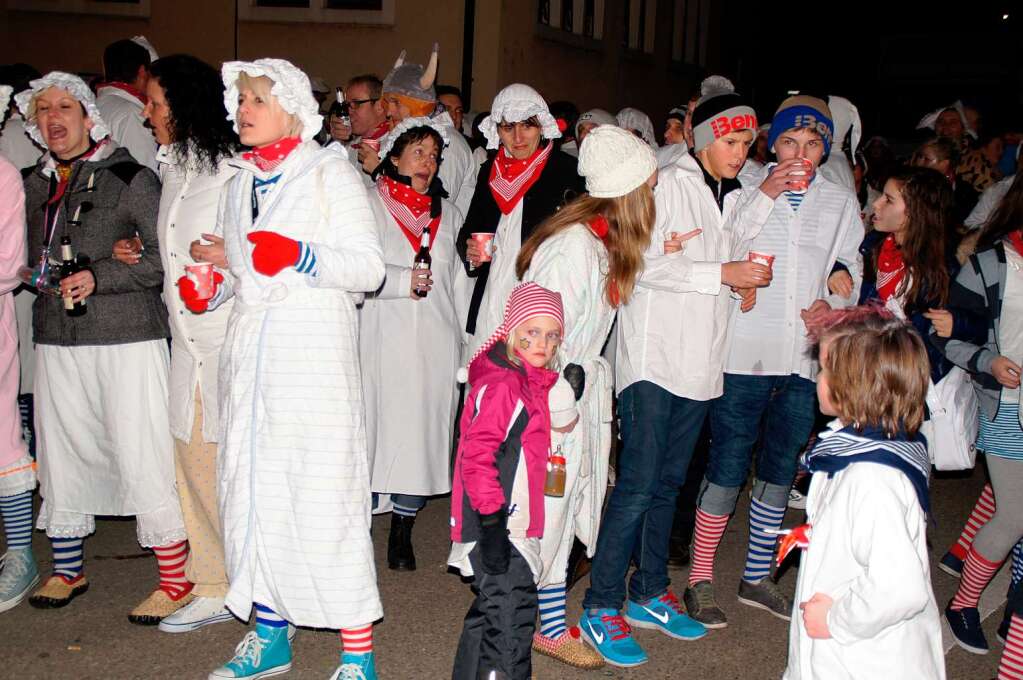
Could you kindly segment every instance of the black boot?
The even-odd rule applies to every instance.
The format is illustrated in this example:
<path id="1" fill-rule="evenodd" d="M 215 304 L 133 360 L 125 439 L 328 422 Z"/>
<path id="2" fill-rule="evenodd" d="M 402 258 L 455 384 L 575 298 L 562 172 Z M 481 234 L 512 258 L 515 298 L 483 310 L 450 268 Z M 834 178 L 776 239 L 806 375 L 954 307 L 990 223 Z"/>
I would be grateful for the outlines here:
<path id="1" fill-rule="evenodd" d="M 416 571 L 416 562 L 411 538 L 415 518 L 392 513 L 388 547 L 388 566 L 391 570 L 406 571 Z"/>

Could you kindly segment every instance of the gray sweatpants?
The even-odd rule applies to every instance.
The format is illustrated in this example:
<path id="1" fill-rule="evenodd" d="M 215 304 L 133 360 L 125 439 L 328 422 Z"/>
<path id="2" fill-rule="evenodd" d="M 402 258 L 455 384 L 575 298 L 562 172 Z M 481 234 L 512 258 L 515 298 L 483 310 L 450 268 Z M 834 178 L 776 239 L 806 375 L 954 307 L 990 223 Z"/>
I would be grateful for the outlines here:
<path id="1" fill-rule="evenodd" d="M 996 510 L 992 518 L 977 534 L 973 543 L 973 548 L 989 561 L 999 562 L 1005 559 L 1023 534 L 1023 460 L 1013 459 L 987 454 L 986 461 L 995 498 Z"/>

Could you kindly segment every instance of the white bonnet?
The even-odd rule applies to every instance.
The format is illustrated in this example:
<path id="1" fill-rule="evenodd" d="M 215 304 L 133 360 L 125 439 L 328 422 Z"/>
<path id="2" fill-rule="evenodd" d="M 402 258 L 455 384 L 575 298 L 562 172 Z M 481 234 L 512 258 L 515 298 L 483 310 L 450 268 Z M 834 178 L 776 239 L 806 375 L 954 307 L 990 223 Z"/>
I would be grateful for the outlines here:
<path id="1" fill-rule="evenodd" d="M 225 87 L 224 101 L 228 120 L 233 121 L 235 133 L 239 132 L 236 118 L 239 93 L 237 83 L 239 75 L 243 72 L 252 77 L 264 76 L 273 81 L 271 92 L 285 111 L 299 118 L 303 127 L 301 137 L 303 141 L 308 141 L 321 131 L 323 117 L 318 113 L 319 107 L 313 96 L 310 81 L 305 73 L 286 60 L 266 58 L 252 62 L 236 61 L 225 62 L 222 67 L 222 77 Z"/>
<path id="2" fill-rule="evenodd" d="M 440 124 L 427 117 L 409 117 L 400 122 L 388 133 L 381 139 L 380 148 L 378 154 L 381 159 L 385 158 L 392 147 L 399 137 L 410 129 L 423 126 L 433 128 L 440 136 L 444 147 L 448 146 L 450 141 L 446 126 Z"/>
<path id="3" fill-rule="evenodd" d="M 526 120 L 534 116 L 538 118 L 541 128 L 541 133 L 544 138 L 550 140 L 562 137 L 554 116 L 550 113 L 547 103 L 537 91 L 528 85 L 517 83 L 503 88 L 493 100 L 490 113 L 480 124 L 479 128 L 488 141 L 487 149 L 496 149 L 501 145 L 496 126 L 501 123 L 513 123 Z"/>
<path id="4" fill-rule="evenodd" d="M 13 90 L 12 86 L 4 85 L 0 85 L 0 122 L 2 122 L 6 114 Z"/>
<path id="5" fill-rule="evenodd" d="M 83 80 L 78 76 L 64 72 L 52 71 L 41 78 L 30 81 L 29 88 L 15 95 L 15 102 L 25 122 L 26 131 L 35 142 L 46 148 L 46 144 L 36 122 L 35 112 L 32 103 L 37 95 L 52 87 L 65 90 L 81 103 L 93 124 L 90 135 L 95 142 L 108 136 L 110 132 L 96 105 L 95 96 Z"/>
<path id="6" fill-rule="evenodd" d="M 626 107 L 619 111 L 616 116 L 617 124 L 621 127 L 627 130 L 635 130 L 641 135 L 642 139 L 646 142 L 655 150 L 658 148 L 653 125 L 651 120 L 648 115 L 637 109 L 630 107 Z"/>

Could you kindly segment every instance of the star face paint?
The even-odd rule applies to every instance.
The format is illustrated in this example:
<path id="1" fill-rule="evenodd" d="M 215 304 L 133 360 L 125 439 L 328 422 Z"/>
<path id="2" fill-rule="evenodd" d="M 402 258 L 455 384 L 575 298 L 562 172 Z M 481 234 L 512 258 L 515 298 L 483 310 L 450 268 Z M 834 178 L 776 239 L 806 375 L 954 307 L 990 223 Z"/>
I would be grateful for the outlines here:
<path id="1" fill-rule="evenodd" d="M 538 316 L 526 321 L 514 329 L 512 336 L 514 338 L 513 345 L 521 357 L 534 367 L 543 367 L 548 365 L 552 360 L 562 340 L 562 331 L 561 324 L 554 318 L 547 316 Z"/>

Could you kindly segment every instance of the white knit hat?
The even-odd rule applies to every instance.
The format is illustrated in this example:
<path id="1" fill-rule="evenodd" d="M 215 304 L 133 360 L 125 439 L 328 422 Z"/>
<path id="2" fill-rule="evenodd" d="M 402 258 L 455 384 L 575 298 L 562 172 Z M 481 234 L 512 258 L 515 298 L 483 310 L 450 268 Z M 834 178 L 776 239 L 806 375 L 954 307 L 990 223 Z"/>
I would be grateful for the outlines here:
<path id="1" fill-rule="evenodd" d="M 308 141 L 321 131 L 323 117 L 318 113 L 319 107 L 313 96 L 309 78 L 304 72 L 286 60 L 266 58 L 257 60 L 253 62 L 235 61 L 224 62 L 221 69 L 225 90 L 224 101 L 228 119 L 234 123 L 234 131 L 239 132 L 236 119 L 239 93 L 237 83 L 239 75 L 243 72 L 252 77 L 264 76 L 273 81 L 271 93 L 286 112 L 295 116 L 301 121 L 303 129 L 300 136 L 303 141 Z"/>
<path id="2" fill-rule="evenodd" d="M 561 132 L 554 117 L 550 112 L 547 103 L 537 91 L 528 85 L 517 83 L 505 87 L 497 95 L 493 101 L 490 114 L 482 120 L 478 128 L 487 140 L 487 149 L 498 149 L 500 141 L 496 126 L 501 123 L 514 123 L 524 121 L 535 116 L 539 121 L 543 138 L 550 140 L 561 137 Z"/>
<path id="3" fill-rule="evenodd" d="M 42 147 L 47 147 L 37 123 L 33 102 L 37 95 L 52 87 L 66 91 L 81 103 L 93 125 L 89 136 L 97 142 L 108 136 L 110 132 L 97 107 L 95 97 L 84 81 L 76 75 L 58 71 L 53 71 L 38 79 L 32 80 L 29 84 L 29 88 L 15 95 L 15 101 L 20 112 L 25 121 L 25 128 L 30 137 Z"/>
<path id="4" fill-rule="evenodd" d="M 585 138 L 580 148 L 578 167 L 579 174 L 586 178 L 586 189 L 592 197 L 611 198 L 626 195 L 647 181 L 657 168 L 656 158 L 649 145 L 632 133 L 614 125 L 602 125 L 593 129 Z"/>

